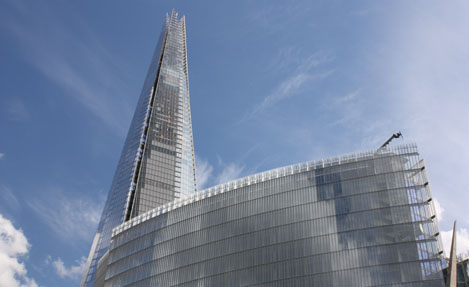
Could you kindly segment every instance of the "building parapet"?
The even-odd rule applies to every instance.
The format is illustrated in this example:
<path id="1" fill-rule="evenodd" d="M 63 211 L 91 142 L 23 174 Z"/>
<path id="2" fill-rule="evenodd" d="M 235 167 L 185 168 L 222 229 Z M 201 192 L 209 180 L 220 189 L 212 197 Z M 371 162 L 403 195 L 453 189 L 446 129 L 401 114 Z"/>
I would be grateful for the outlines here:
<path id="1" fill-rule="evenodd" d="M 262 172 L 231 181 L 226 183 L 214 186 L 193 194 L 167 203 L 146 212 L 127 221 L 116 227 L 112 231 L 112 237 L 113 237 L 130 228 L 157 216 L 186 205 L 208 198 L 212 196 L 230 191 L 242 187 L 244 187 L 280 177 L 337 165 L 360 161 L 365 159 L 386 157 L 394 155 L 399 155 L 417 153 L 417 144 L 413 143 L 382 148 L 374 150 L 369 150 L 317 160 L 299 163 L 278 168 Z"/>

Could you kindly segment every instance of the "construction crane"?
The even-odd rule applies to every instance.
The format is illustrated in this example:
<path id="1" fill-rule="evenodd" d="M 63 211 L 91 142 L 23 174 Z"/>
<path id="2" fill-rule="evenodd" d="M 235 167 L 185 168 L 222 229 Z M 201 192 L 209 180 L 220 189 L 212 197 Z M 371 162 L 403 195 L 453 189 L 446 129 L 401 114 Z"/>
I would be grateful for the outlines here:
<path id="1" fill-rule="evenodd" d="M 379 149 L 381 149 L 387 146 L 394 138 L 398 138 L 403 137 L 401 132 L 399 131 L 398 133 L 394 134 L 382 145 L 381 145 Z"/>

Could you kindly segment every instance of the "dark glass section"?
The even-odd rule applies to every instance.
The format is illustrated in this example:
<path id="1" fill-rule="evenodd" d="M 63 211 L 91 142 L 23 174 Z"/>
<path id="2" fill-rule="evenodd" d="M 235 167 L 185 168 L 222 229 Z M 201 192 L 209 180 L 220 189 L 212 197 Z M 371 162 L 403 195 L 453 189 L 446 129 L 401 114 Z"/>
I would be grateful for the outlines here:
<path id="1" fill-rule="evenodd" d="M 169 20 L 163 55 L 153 98 L 151 115 L 149 121 L 149 127 L 146 134 L 142 162 L 136 184 L 135 198 L 132 202 L 130 218 L 138 215 L 182 196 L 191 194 L 196 191 L 192 131 L 190 114 L 186 48 L 185 37 L 185 28 L 184 17 L 179 21 L 174 11 L 172 16 Z"/>

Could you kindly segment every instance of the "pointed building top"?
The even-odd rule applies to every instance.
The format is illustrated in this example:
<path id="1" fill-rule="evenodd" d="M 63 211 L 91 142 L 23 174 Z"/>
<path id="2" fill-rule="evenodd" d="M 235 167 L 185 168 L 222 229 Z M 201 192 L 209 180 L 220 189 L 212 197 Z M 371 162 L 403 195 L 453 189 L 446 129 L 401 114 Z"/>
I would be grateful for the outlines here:
<path id="1" fill-rule="evenodd" d="M 446 283 L 446 287 L 457 287 L 457 271 L 456 250 L 456 221 L 454 221 L 453 232 L 451 244 L 450 254 L 448 270 L 448 279 Z"/>

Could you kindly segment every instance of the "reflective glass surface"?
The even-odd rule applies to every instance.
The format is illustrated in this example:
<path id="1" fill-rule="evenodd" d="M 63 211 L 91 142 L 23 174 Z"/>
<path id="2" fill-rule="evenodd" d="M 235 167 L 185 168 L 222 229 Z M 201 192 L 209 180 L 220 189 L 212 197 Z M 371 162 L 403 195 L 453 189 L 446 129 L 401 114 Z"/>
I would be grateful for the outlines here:
<path id="1" fill-rule="evenodd" d="M 457 263 L 457 286 L 460 287 L 469 287 L 469 258 L 465 258 L 465 259 L 458 262 Z M 446 284 L 448 279 L 449 281 L 448 274 L 448 267 L 447 267 L 443 270 L 443 274 Z"/>
<path id="2" fill-rule="evenodd" d="M 142 214 L 115 228 L 106 262 L 102 262 L 106 287 L 129 286 L 443 286 L 441 267 L 439 230 L 436 219 L 424 162 L 420 159 L 415 145 L 405 145 L 290 166 L 251 176 L 202 191 L 187 198 L 176 200 Z"/>
<path id="3" fill-rule="evenodd" d="M 149 210 L 178 198 L 189 195 L 196 191 L 195 172 L 191 118 L 190 111 L 186 45 L 185 22 L 184 17 L 178 19 L 177 13 L 173 11 L 171 17 L 167 17 L 166 22 L 155 50 L 121 155 L 95 237 L 90 252 L 82 279 L 81 286 L 94 286 L 97 265 L 109 247 L 112 229 L 127 220 Z"/>

